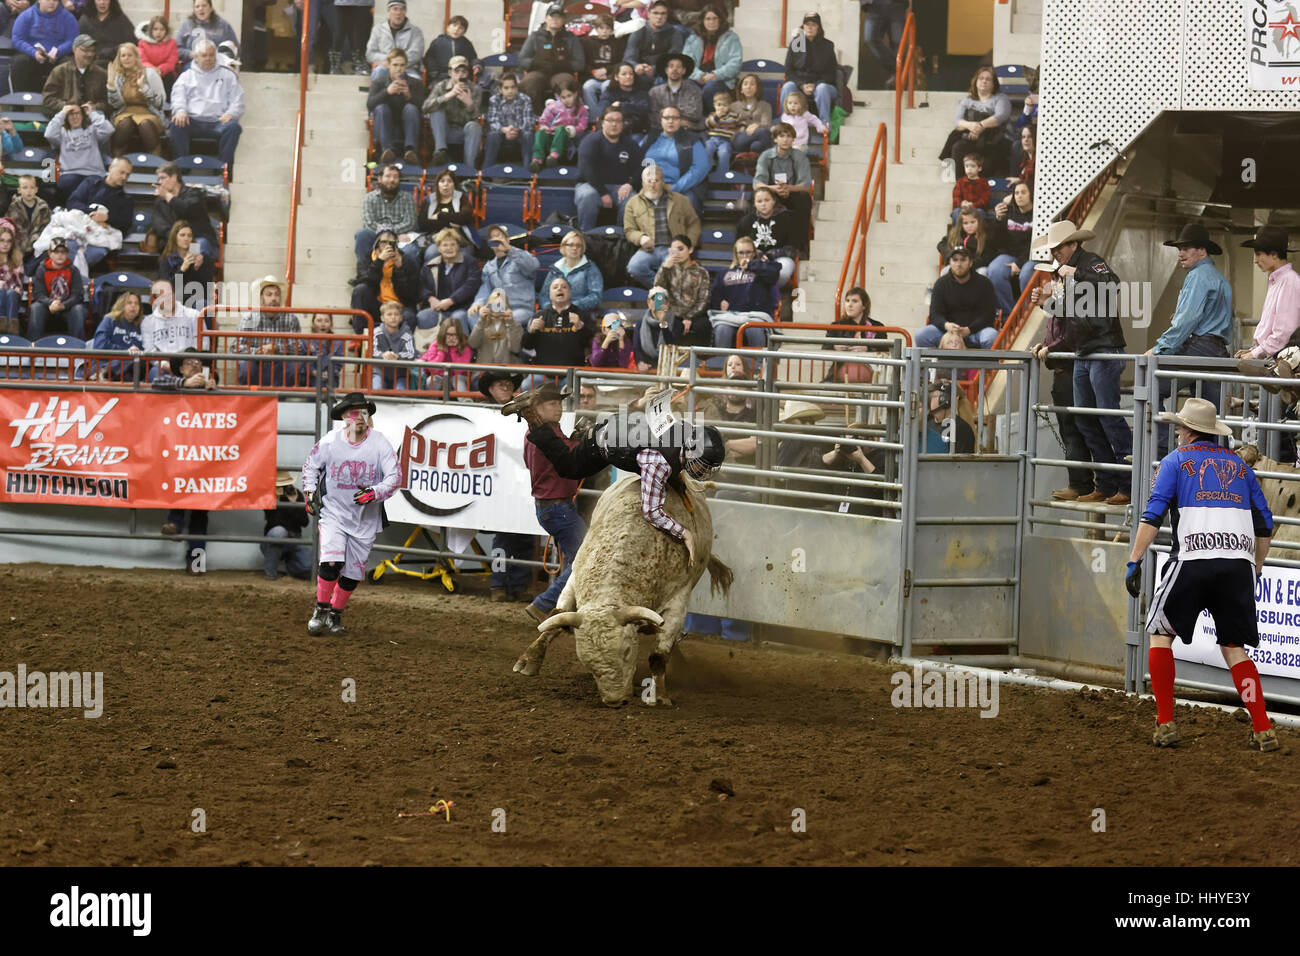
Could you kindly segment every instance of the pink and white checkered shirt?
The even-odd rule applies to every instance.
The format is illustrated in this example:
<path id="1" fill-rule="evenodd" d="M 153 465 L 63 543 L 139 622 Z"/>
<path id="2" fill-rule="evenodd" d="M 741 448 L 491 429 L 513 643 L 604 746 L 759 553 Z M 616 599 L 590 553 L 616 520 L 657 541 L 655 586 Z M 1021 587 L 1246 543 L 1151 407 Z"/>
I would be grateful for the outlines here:
<path id="1" fill-rule="evenodd" d="M 672 473 L 672 468 L 659 452 L 646 447 L 637 453 L 637 462 L 640 469 L 642 510 L 643 516 L 654 526 L 680 540 L 684 538 L 684 528 L 663 510 L 666 496 L 666 484 Z"/>

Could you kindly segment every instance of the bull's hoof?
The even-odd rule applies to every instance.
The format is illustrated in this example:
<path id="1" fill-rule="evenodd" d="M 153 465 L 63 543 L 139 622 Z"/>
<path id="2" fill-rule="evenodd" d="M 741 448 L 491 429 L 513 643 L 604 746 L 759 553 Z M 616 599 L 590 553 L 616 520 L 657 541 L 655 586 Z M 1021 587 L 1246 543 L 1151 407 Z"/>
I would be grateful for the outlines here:
<path id="1" fill-rule="evenodd" d="M 625 706 L 629 702 L 625 699 L 614 701 L 602 701 L 603 706 L 612 709 L 619 709 Z"/>
<path id="2" fill-rule="evenodd" d="M 666 697 L 658 697 L 653 701 L 645 701 L 646 705 L 652 707 L 660 707 L 670 709 L 674 707 L 674 705 L 671 699 Z"/>
<path id="3" fill-rule="evenodd" d="M 542 663 L 541 659 L 534 659 L 525 654 L 520 657 L 515 663 L 512 671 L 529 677 L 536 676 L 540 671 Z"/>

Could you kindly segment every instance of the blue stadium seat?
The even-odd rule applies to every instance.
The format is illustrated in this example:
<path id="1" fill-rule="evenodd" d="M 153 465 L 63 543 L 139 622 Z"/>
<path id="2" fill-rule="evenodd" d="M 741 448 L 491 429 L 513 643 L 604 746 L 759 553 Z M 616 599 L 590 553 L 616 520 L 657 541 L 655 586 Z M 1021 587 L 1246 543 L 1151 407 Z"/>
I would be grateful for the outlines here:
<path id="1" fill-rule="evenodd" d="M 139 152 L 133 154 L 129 154 L 125 157 L 130 160 L 133 166 L 134 171 L 138 173 L 143 170 L 153 171 L 170 161 L 158 155 Z"/>
<path id="2" fill-rule="evenodd" d="M 32 377 L 38 379 L 61 379 L 70 377 L 68 370 L 73 366 L 70 358 L 60 357 L 56 358 L 37 355 L 32 358 Z M 86 348 L 85 340 L 68 335 L 47 335 L 33 343 L 31 347 L 35 351 L 49 351 L 82 350 Z"/>
<path id="3" fill-rule="evenodd" d="M 576 165 L 562 165 L 557 167 L 545 168 L 537 174 L 537 196 L 535 203 L 538 222 L 544 222 L 555 213 L 566 216 L 573 216 L 576 212 L 574 193 L 578 178 Z"/>
<path id="4" fill-rule="evenodd" d="M 177 158 L 174 162 L 181 170 L 187 185 L 223 185 L 225 178 L 225 165 L 215 156 L 193 154 Z"/>
<path id="5" fill-rule="evenodd" d="M 493 87 L 504 72 L 516 70 L 518 66 L 518 56 L 514 53 L 501 53 L 483 57 L 480 61 L 482 71 L 491 75 L 493 79 L 492 83 Z"/>
<path id="6" fill-rule="evenodd" d="M 94 306 L 96 313 L 101 316 L 108 312 L 118 295 L 129 290 L 139 292 L 146 303 L 152 280 L 141 274 L 122 271 L 116 271 L 95 277 Z"/>
<path id="7" fill-rule="evenodd" d="M 24 378 L 29 377 L 28 369 L 31 360 L 28 356 L 11 355 L 0 355 L 0 378 Z M 0 334 L 0 349 L 7 350 L 25 348 L 30 348 L 31 342 L 24 337 L 8 334 Z"/>
<path id="8" fill-rule="evenodd" d="M 626 286 L 605 288 L 601 306 L 602 310 L 613 308 L 626 308 L 644 306 L 647 301 L 648 291 L 639 287 Z"/>
<path id="9" fill-rule="evenodd" d="M 7 111 L 13 109 L 38 112 L 43 102 L 43 94 L 39 92 L 11 92 L 0 97 L 0 107 Z"/>
<path id="10" fill-rule="evenodd" d="M 1028 94 L 1029 88 L 1028 71 L 1025 66 L 1016 64 L 995 66 L 994 70 L 997 77 L 1001 91 L 1009 97 L 1023 99 Z"/>
<path id="11" fill-rule="evenodd" d="M 784 61 L 759 58 L 742 61 L 740 73 L 755 73 L 762 79 L 771 79 L 782 80 L 785 74 Z"/>
<path id="12" fill-rule="evenodd" d="M 431 187 L 440 173 L 445 169 L 450 171 L 460 180 L 475 178 L 479 175 L 479 170 L 469 164 L 452 162 L 447 164 L 428 167 L 425 171 L 425 184 Z"/>
<path id="13" fill-rule="evenodd" d="M 34 147 L 27 147 L 4 158 L 4 169 L 6 174 L 14 176 L 25 175 L 33 175 L 40 179 L 48 170 L 51 178 L 53 174 L 54 158 L 47 150 Z"/>
<path id="14" fill-rule="evenodd" d="M 537 227 L 529 233 L 530 237 L 538 243 L 558 246 L 561 237 L 570 231 L 570 227 L 560 224 L 554 224 Z"/>
<path id="15" fill-rule="evenodd" d="M 516 163 L 496 164 L 481 173 L 481 182 L 484 195 L 484 219 L 485 223 L 500 222 L 508 223 L 533 221 L 530 212 L 533 176 L 525 165 Z"/>
<path id="16" fill-rule="evenodd" d="M 624 236 L 624 232 L 621 226 L 608 225 L 595 228 L 586 232 L 587 238 L 610 239 L 616 239 Z"/>
<path id="17" fill-rule="evenodd" d="M 701 232 L 695 253 L 696 260 L 707 267 L 717 263 L 730 263 L 736 236 L 734 230 L 721 228 L 705 227 Z"/>

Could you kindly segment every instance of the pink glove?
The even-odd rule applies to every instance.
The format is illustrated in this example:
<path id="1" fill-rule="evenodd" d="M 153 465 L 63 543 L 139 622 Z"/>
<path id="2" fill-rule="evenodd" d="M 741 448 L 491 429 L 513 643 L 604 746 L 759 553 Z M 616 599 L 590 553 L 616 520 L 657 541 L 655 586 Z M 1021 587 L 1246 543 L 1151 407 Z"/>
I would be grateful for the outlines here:
<path id="1" fill-rule="evenodd" d="M 376 495 L 373 488 L 365 488 L 357 491 L 354 497 L 354 502 L 362 504 L 367 504 L 376 501 Z"/>

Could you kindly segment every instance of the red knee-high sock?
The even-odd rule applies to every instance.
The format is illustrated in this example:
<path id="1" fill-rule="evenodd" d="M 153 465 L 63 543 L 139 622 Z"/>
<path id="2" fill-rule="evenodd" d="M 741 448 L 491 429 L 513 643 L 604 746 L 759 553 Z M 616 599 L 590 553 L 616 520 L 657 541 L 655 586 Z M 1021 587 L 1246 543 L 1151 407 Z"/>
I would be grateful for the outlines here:
<path id="1" fill-rule="evenodd" d="M 333 609 L 337 611 L 342 611 L 348 602 L 353 592 L 338 586 L 334 592 L 331 604 Z"/>
<path id="2" fill-rule="evenodd" d="M 318 577 L 317 588 L 317 602 L 321 604 L 329 604 L 335 591 L 337 580 L 327 580 L 322 577 Z"/>
<path id="3" fill-rule="evenodd" d="M 1175 667 L 1172 648 L 1149 647 L 1148 662 L 1152 692 L 1156 700 L 1157 708 L 1157 725 L 1173 720 L 1173 692 L 1175 673 Z"/>
<path id="4" fill-rule="evenodd" d="M 1233 666 L 1230 670 L 1234 683 L 1251 718 L 1253 731 L 1258 732 L 1268 729 L 1271 725 L 1267 713 L 1258 671 L 1253 661 L 1248 659 Z"/>

